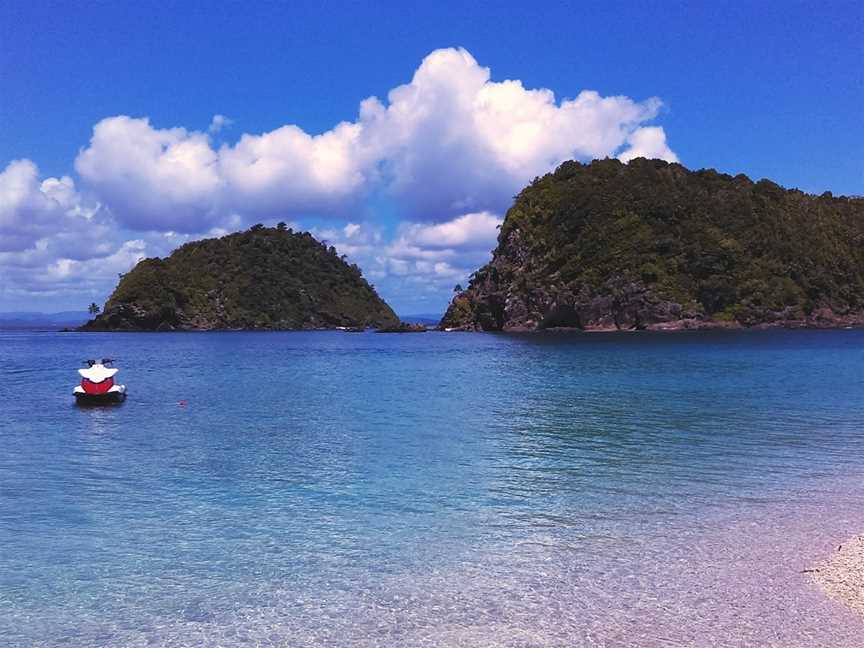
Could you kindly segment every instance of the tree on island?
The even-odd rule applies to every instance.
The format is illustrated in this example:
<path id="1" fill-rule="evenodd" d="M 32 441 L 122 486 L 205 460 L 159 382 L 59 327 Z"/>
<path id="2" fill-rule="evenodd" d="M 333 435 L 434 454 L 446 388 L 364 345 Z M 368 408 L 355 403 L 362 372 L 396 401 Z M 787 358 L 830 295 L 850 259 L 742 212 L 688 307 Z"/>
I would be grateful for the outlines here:
<path id="1" fill-rule="evenodd" d="M 462 285 L 458 283 L 454 286 L 453 291 L 455 293 L 459 293 L 463 292 L 463 287 L 461 286 Z"/>
<path id="2" fill-rule="evenodd" d="M 88 310 L 89 314 L 94 315 L 98 315 L 101 309 L 100 308 L 95 302 L 91 302 L 91 303 L 88 308 Z"/>

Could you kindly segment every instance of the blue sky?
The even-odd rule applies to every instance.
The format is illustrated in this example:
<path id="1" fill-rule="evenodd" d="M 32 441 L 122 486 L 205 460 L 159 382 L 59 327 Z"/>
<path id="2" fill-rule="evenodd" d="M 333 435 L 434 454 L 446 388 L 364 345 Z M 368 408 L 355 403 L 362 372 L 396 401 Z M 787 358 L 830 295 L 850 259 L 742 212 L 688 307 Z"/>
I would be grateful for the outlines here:
<path id="1" fill-rule="evenodd" d="M 60 310 L 107 299 L 120 268 L 144 254 L 165 254 L 180 241 L 282 218 L 330 239 L 356 259 L 386 298 L 402 313 L 443 310 L 453 284 L 483 260 L 494 242 L 494 227 L 517 188 L 564 157 L 626 156 L 628 150 L 653 152 L 693 168 L 712 167 L 814 192 L 864 194 L 864 8 L 855 2 L 619 3 L 545 3 L 542 9 L 519 3 L 434 3 L 422 8 L 402 3 L 240 3 L 226 2 L 52 3 L 11 1 L 0 6 L 0 170 L 17 193 L 0 193 L 0 310 Z M 455 96 L 486 97 L 478 71 L 487 68 L 493 83 L 517 79 L 525 91 L 552 90 L 555 99 L 540 106 L 535 95 L 495 91 L 496 111 L 533 111 L 525 123 L 559 124 L 555 140 L 572 138 L 569 149 L 538 137 L 503 122 L 480 134 L 464 130 L 479 122 L 477 114 L 447 110 Z M 201 176 L 188 184 L 160 159 L 147 168 L 125 167 L 152 143 L 190 154 L 202 175 L 214 164 L 226 169 L 217 177 Z M 399 122 L 387 94 L 427 67 L 434 81 L 405 90 L 413 121 Z M 275 156 L 272 184 L 250 174 L 262 151 Z M 455 157 L 500 170 L 506 181 L 450 166 Z M 576 113 L 556 110 L 588 89 L 600 98 Z M 361 100 L 376 96 L 386 116 L 357 118 Z M 322 152 L 337 164 L 307 177 L 303 161 L 321 158 Z M 475 140 L 476 147 L 439 148 L 449 136 Z M 343 120 L 364 131 L 359 144 L 355 130 L 330 131 Z M 301 138 L 330 132 L 320 148 Z M 217 113 L 231 122 L 207 133 Z M 442 84 L 461 75 L 466 83 L 444 90 Z M 610 107 L 600 101 L 611 96 L 628 99 Z M 296 124 L 302 137 L 277 128 Z M 262 138 L 239 147 L 243 134 Z M 102 122 L 104 139 L 90 142 Z M 8 170 L 13 159 L 31 162 Z M 421 117 L 431 109 L 444 118 Z M 125 115 L 133 121 L 102 121 Z"/>

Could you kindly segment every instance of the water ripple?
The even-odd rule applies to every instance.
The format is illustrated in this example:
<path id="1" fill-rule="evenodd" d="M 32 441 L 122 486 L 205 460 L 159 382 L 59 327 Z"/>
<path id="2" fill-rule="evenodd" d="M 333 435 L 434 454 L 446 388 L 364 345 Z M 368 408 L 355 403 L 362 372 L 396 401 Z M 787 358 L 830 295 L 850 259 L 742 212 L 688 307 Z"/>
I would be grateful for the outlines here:
<path id="1" fill-rule="evenodd" d="M 864 332 L 779 331 L 753 334 L 512 336 L 474 335 L 375 336 L 330 333 L 142 335 L 0 333 L 0 372 L 19 397 L 4 401 L 0 432 L 0 632 L 9 646 L 219 646 L 264 645 L 321 646 L 854 646 L 861 628 L 801 579 L 800 567 L 864 525 L 864 479 L 860 478 L 864 405 Z M 131 393 L 121 408 L 80 410 L 70 405 L 70 391 L 80 357 L 122 357 L 121 374 Z"/>

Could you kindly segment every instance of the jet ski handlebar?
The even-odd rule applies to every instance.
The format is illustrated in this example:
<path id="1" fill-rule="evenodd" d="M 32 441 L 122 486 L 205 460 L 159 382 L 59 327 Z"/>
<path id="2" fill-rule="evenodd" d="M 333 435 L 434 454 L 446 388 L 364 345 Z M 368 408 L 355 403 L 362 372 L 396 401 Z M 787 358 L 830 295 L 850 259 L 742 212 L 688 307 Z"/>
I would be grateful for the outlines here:
<path id="1" fill-rule="evenodd" d="M 108 365 L 114 362 L 114 358 L 103 358 L 97 362 L 97 360 L 91 359 L 87 359 L 82 362 L 88 366 L 88 367 L 92 367 L 96 364 Z"/>

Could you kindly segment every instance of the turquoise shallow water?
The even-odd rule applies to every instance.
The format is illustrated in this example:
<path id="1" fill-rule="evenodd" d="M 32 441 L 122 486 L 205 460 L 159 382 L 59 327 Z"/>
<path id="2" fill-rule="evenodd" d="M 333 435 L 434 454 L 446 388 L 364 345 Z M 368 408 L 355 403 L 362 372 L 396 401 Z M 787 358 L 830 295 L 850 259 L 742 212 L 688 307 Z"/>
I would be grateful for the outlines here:
<path id="1" fill-rule="evenodd" d="M 527 335 L 438 334 L 394 335 L 331 333 L 109 334 L 0 333 L 0 364 L 5 390 L 0 430 L 0 635 L 11 646 L 401 645 L 740 645 L 851 645 L 860 628 L 800 578 L 800 561 L 864 526 L 861 471 L 864 460 L 864 331 L 772 331 L 747 333 Z M 120 407 L 78 409 L 70 396 L 81 358 L 115 356 L 130 398 Z"/>

